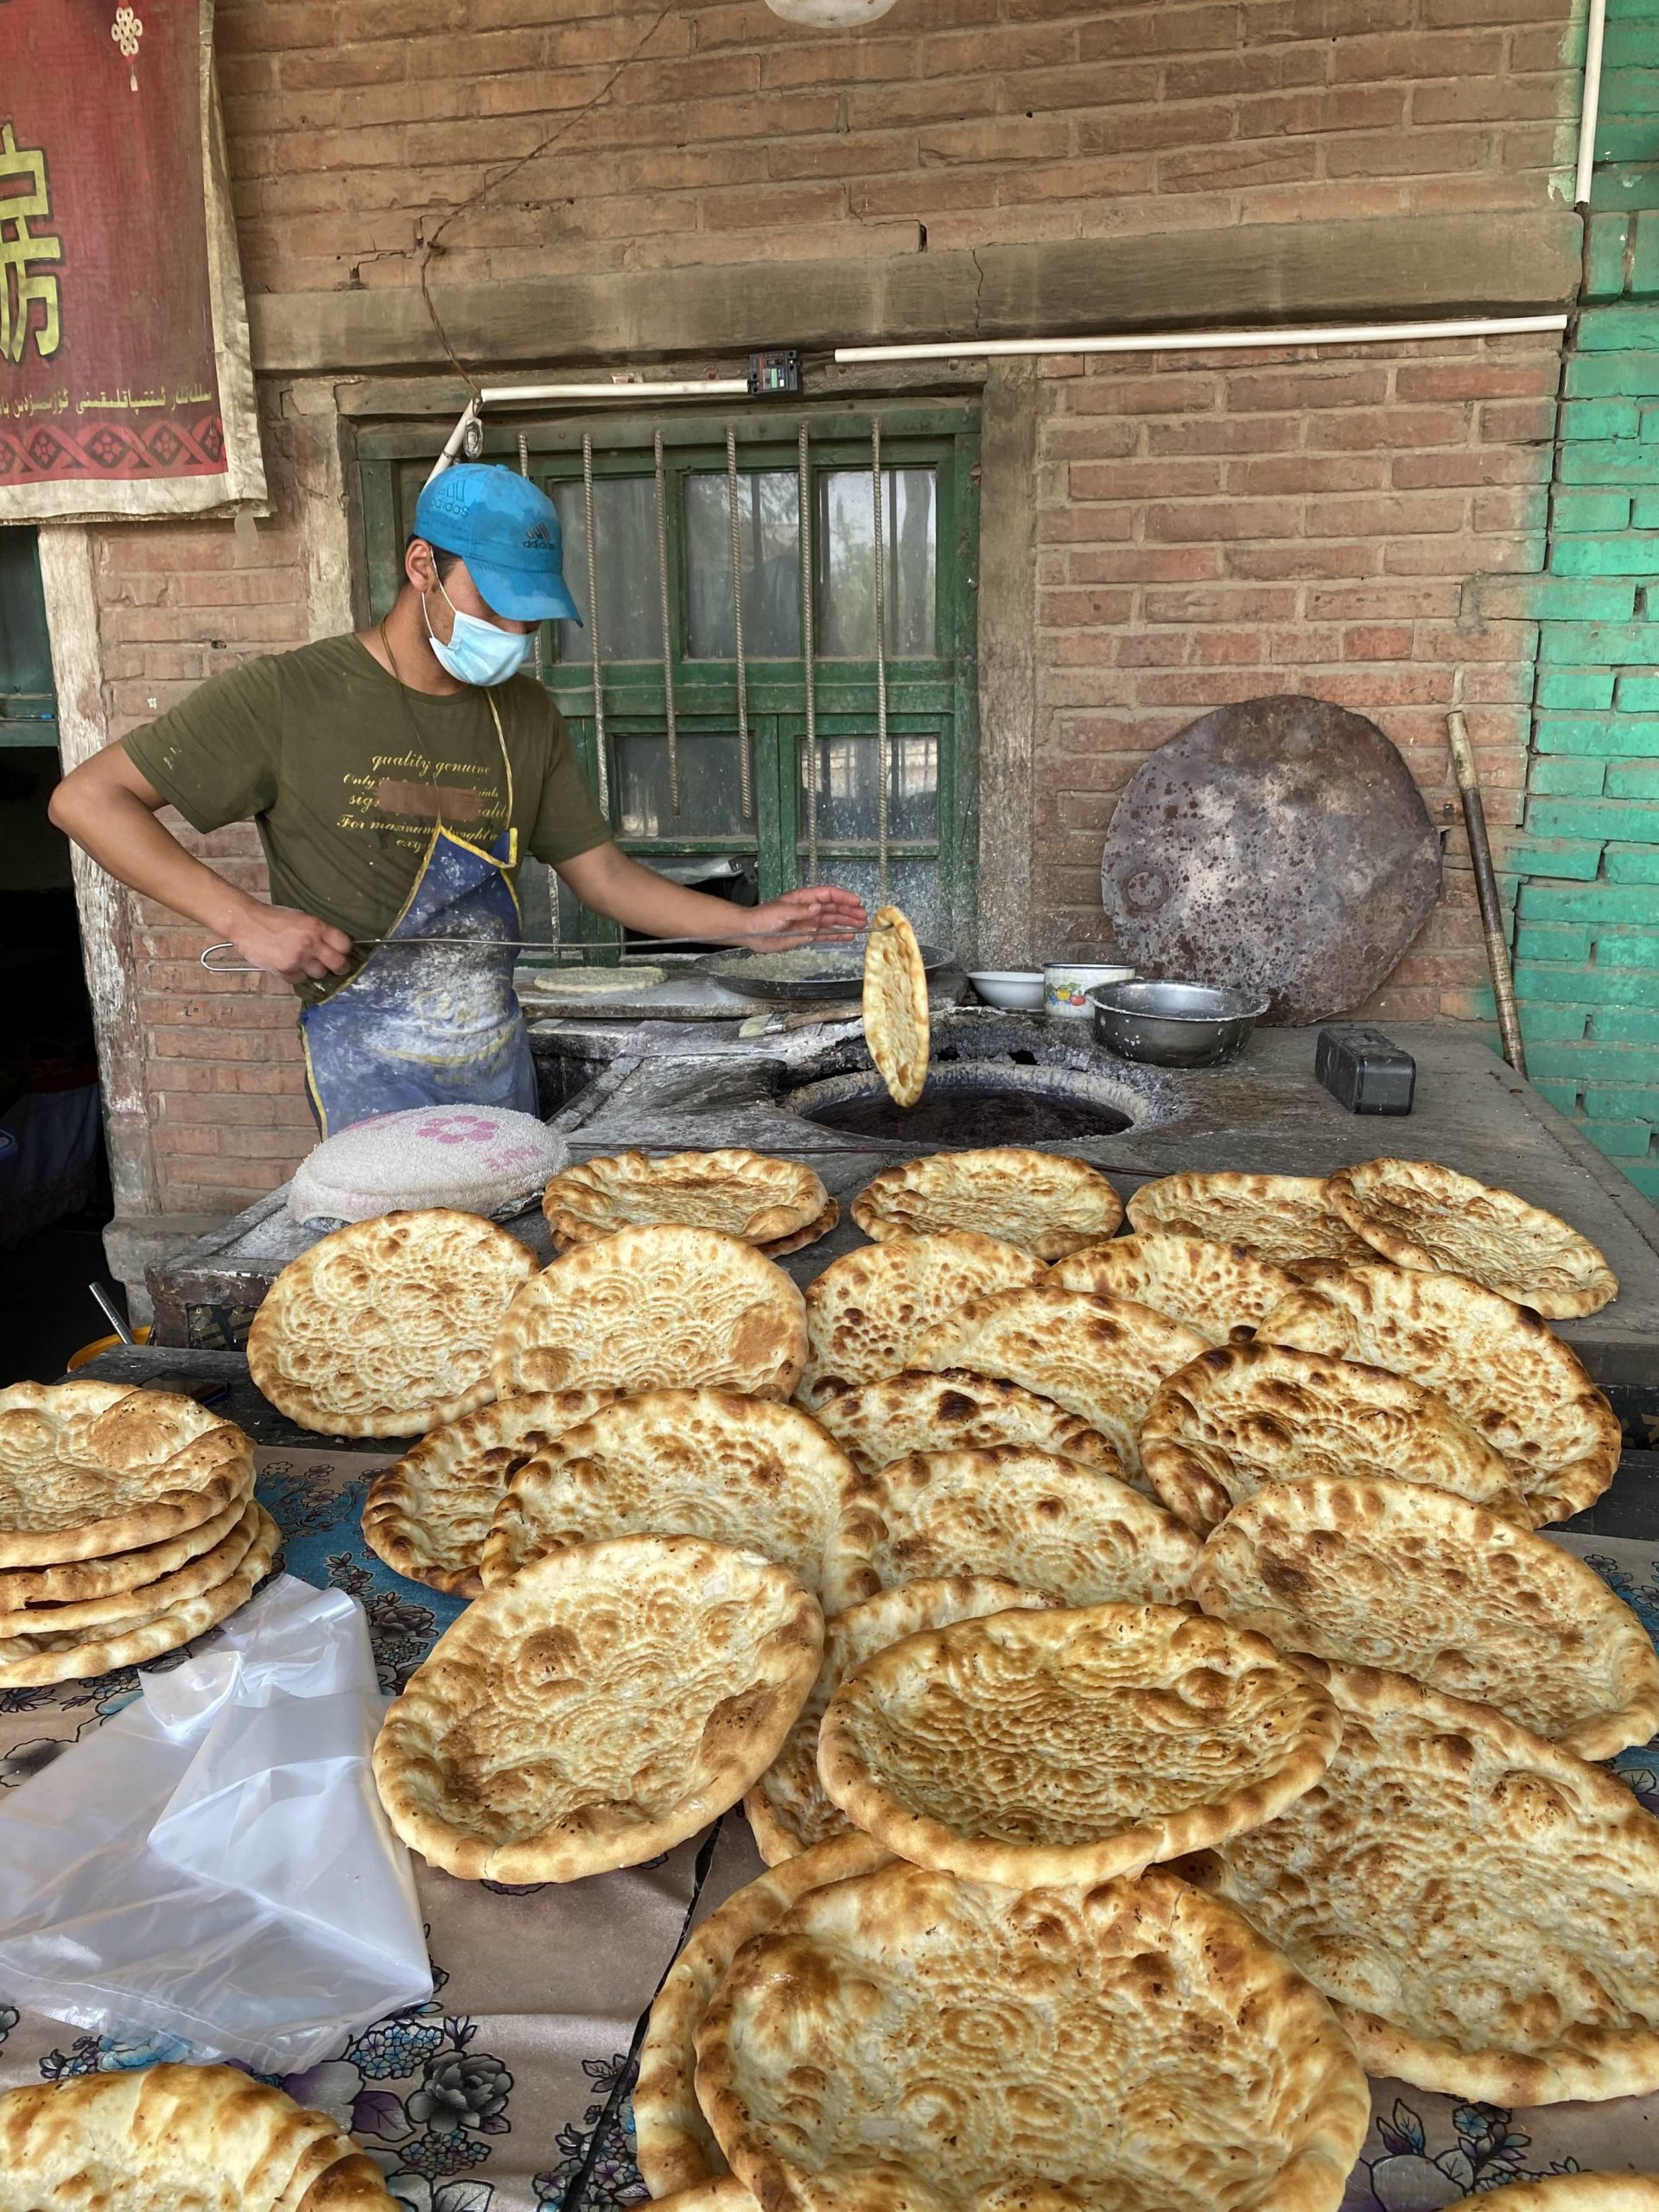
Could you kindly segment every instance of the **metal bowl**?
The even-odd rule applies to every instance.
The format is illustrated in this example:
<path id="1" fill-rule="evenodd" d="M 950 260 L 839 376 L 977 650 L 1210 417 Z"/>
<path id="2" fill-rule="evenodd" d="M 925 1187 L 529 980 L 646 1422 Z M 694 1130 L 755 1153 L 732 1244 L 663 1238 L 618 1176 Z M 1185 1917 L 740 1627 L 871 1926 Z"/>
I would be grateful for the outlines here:
<path id="1" fill-rule="evenodd" d="M 1270 1001 L 1250 992 L 1165 981 L 1138 981 L 1097 987 L 1089 992 L 1095 1039 L 1110 1052 L 1128 1060 L 1173 1067 L 1205 1067 L 1228 1060 L 1240 1050 Z"/>

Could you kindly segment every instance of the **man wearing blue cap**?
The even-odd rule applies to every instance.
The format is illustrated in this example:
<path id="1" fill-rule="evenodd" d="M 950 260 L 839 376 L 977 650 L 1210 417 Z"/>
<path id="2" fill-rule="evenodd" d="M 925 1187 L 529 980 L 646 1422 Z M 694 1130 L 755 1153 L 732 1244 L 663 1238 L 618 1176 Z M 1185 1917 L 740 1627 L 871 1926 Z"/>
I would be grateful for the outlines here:
<path id="1" fill-rule="evenodd" d="M 581 619 L 562 574 L 562 531 L 556 507 L 538 488 L 502 467 L 460 464 L 435 476 L 421 493 L 397 600 L 377 627 L 247 664 L 207 682 L 187 701 L 75 769 L 54 794 L 52 818 L 123 882 L 223 937 L 298 991 L 310 1096 L 325 1135 L 372 1116 L 428 1103 L 493 1104 L 536 1110 L 534 1071 L 511 976 L 522 926 L 514 880 L 525 852 L 550 865 L 592 909 L 646 935 L 730 938 L 735 918 L 729 904 L 671 882 L 621 854 L 588 787 L 556 709 L 540 683 L 520 675 L 540 621 Z M 156 817 L 169 804 L 200 833 L 252 817 L 268 861 L 273 904 L 256 900 L 188 854 Z M 815 886 L 743 912 L 742 931 L 793 939 L 852 932 L 865 917 L 850 893 Z"/>

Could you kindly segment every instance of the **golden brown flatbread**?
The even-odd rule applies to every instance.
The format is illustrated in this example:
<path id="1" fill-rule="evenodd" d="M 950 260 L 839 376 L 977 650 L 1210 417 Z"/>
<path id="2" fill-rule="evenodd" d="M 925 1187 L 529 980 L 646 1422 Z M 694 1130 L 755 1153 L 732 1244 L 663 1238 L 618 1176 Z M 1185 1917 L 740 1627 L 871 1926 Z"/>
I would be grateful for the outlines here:
<path id="1" fill-rule="evenodd" d="M 215 1546 L 155 1581 L 108 1595 L 13 1610 L 0 1615 L 0 1662 L 5 1658 L 15 1639 L 67 1631 L 82 1637 L 94 1630 L 157 1614 L 224 1581 L 242 1563 L 260 1529 L 261 1509 L 249 1498 L 231 1527 Z"/>
<path id="2" fill-rule="evenodd" d="M 1452 1695 L 1489 1705 L 1587 1759 L 1605 1759 L 1659 1732 L 1659 1657 L 1640 1619 L 1589 1566 L 1554 1543 L 1443 1491 L 1402 1481 L 1316 1477 L 1258 1491 L 1211 1534 L 1191 1579 L 1191 1593 L 1205 1611 L 1255 1630 L 1285 1652 L 1306 1651 L 1346 1664 L 1395 1670 Z"/>
<path id="3" fill-rule="evenodd" d="M 808 1287 L 804 1296 L 809 1348 L 798 1391 L 803 1403 L 815 1410 L 830 1397 L 896 1374 L 913 1363 L 906 1355 L 935 1322 L 988 1293 L 1042 1281 L 1042 1263 L 1007 1244 L 969 1231 L 901 1238 L 855 1250 L 832 1262 Z"/>
<path id="4" fill-rule="evenodd" d="M 594 1241 L 626 1227 L 666 1223 L 718 1230 L 760 1247 L 795 1236 L 819 1218 L 831 1202 L 817 1173 L 802 1163 L 734 1147 L 652 1157 L 636 1150 L 574 1163 L 551 1179 L 543 1196 L 543 1213 L 564 1249 Z"/>
<path id="5" fill-rule="evenodd" d="M 1001 1378 L 976 1376 L 966 1371 L 907 1370 L 823 1400 L 814 1416 L 848 1452 L 860 1472 L 868 1474 L 912 1452 L 1010 1445 L 1072 1458 L 1112 1475 L 1122 1472 L 1116 1451 L 1107 1438 L 1052 1402 Z"/>
<path id="6" fill-rule="evenodd" d="M 652 2008 L 632 2100 L 638 2166 L 656 2202 L 729 2175 L 729 2171 L 698 2104 L 695 2089 L 696 2031 L 738 1950 L 752 1937 L 770 1927 L 813 1889 L 874 1870 L 887 1863 L 889 1855 L 862 1835 L 844 1836 L 793 1859 L 737 1891 L 698 1927 L 677 1957 Z M 737 2201 L 753 2202 L 734 2183 Z"/>
<path id="7" fill-rule="evenodd" d="M 185 1395 L 88 1380 L 52 1385 L 22 1382 L 0 1390 L 0 1567 L 36 1566 L 92 1560 L 165 1540 L 201 1526 L 246 1496 L 252 1481 L 252 1446 L 244 1433 Z"/>
<path id="8" fill-rule="evenodd" d="M 912 1581 L 852 1605 L 826 1621 L 823 1654 L 817 1680 L 776 1759 L 746 1796 L 743 1807 L 762 1858 L 773 1866 L 831 1840 L 859 1833 L 823 1791 L 817 1764 L 820 1726 L 830 1700 L 845 1678 L 874 1653 L 919 1631 L 1002 1611 L 1041 1609 L 1053 1603 L 1047 1597 L 1009 1581 L 982 1575 Z"/>
<path id="9" fill-rule="evenodd" d="M 1054 1287 L 1128 1299 L 1153 1308 L 1191 1328 L 1211 1344 L 1224 1343 L 1233 1330 L 1252 1330 L 1268 1310 L 1297 1287 L 1292 1276 L 1238 1244 L 1219 1244 L 1192 1237 L 1147 1231 L 1080 1250 L 1052 1268 L 1046 1281 Z"/>
<path id="10" fill-rule="evenodd" d="M 1136 1487 L 1150 1491 L 1140 1463 L 1140 1425 L 1162 1380 L 1208 1348 L 1198 1332 L 1135 1301 L 1038 1287 L 986 1297 L 947 1317 L 911 1347 L 912 1364 L 940 1371 L 958 1369 L 1001 1377 L 1051 1399 L 1108 1437 L 1119 1454 L 1125 1478 Z"/>
<path id="11" fill-rule="evenodd" d="M 0 2212 L 397 2212 L 378 2167 L 327 2113 L 302 2108 L 283 2092 L 231 2066 L 162 2063 L 137 2069 L 86 2072 L 13 2089 L 0 2096 Z"/>
<path id="12" fill-rule="evenodd" d="M 607 1385 L 625 1392 L 661 1388 L 716 1388 L 766 1398 L 788 1399 L 799 1379 L 807 1344 L 802 1294 L 784 1271 L 742 1240 L 710 1230 L 667 1224 L 632 1228 L 568 1253 L 523 1286 L 500 1324 L 492 1363 L 498 1395 Z"/>
<path id="13" fill-rule="evenodd" d="M 1298 1662 L 1324 1684 L 1343 1715 L 1343 1740 L 1324 1777 L 1281 1815 L 1180 1870 L 1229 1897 L 1335 2004 L 1368 2071 L 1455 2096 L 1514 2106 L 1649 2094 L 1659 2084 L 1659 1826 L 1621 1781 L 1492 1711 L 1390 1675 L 1308 1659 Z"/>
<path id="14" fill-rule="evenodd" d="M 858 1477 L 848 1456 L 798 1408 L 715 1390 L 664 1390 L 626 1397 L 559 1436 L 515 1473 L 499 1504 L 480 1564 L 483 1584 L 492 1588 L 533 1560 L 573 1544 L 634 1534 L 692 1535 L 753 1551 L 788 1568 L 815 1597 L 820 1595 L 826 1554 Z"/>
<path id="15" fill-rule="evenodd" d="M 1163 1605 L 1185 1604 L 1202 1545 L 1174 1516 L 1113 1476 L 1084 1464 L 1012 1446 L 912 1454 L 862 1479 L 844 1505 L 824 1563 L 824 1604 L 832 1613 L 904 1582 L 956 1576 L 991 1576 L 1049 1594 L 1065 1606 L 1086 1606 L 1121 1599 Z"/>
<path id="16" fill-rule="evenodd" d="M 1128 1200 L 1127 1213 L 1132 1229 L 1141 1233 L 1158 1231 L 1193 1236 L 1220 1243 L 1238 1243 L 1266 1261 L 1282 1267 L 1308 1261 L 1364 1262 L 1371 1252 L 1332 1205 L 1323 1178 L 1187 1170 L 1144 1185 Z"/>
<path id="17" fill-rule="evenodd" d="M 928 991 L 925 966 L 914 931 L 906 916 L 896 907 L 884 905 L 873 915 L 867 943 L 862 985 L 862 1020 L 867 1044 L 876 1068 L 895 1103 L 908 1108 L 919 1101 L 926 1083 L 931 1036 Z"/>
<path id="18" fill-rule="evenodd" d="M 1587 1506 L 1606 1489 L 1616 1470 L 1621 1446 L 1619 1421 L 1574 1353 L 1532 1313 L 1460 1276 L 1424 1274 L 1376 1264 L 1324 1274 L 1297 1291 L 1264 1318 L 1258 1334 L 1268 1341 L 1388 1368 L 1436 1389 L 1503 1456 L 1536 1525 L 1569 1516 Z"/>
<path id="19" fill-rule="evenodd" d="M 1294 1350 L 1261 1339 L 1216 1347 L 1165 1379 L 1146 1414 L 1140 1431 L 1143 1465 L 1154 1491 L 1172 1511 L 1202 1535 L 1266 1484 L 1326 1475 L 1384 1476 L 1439 1487 L 1529 1527 L 1533 1519 L 1503 1458 L 1435 1390 L 1385 1369 Z"/>
<path id="20" fill-rule="evenodd" d="M 1168 1875 L 1020 1896 L 899 1864 L 814 1891 L 740 1952 L 696 2033 L 698 2094 L 725 2156 L 760 2202 L 779 2212 L 834 2205 L 852 2212 L 1336 2212 L 1370 2120 L 1370 2100 L 1362 2072 L 1328 2005 L 1234 1914 Z"/>
<path id="21" fill-rule="evenodd" d="M 1048 1262 L 1112 1235 L 1122 1220 L 1122 1203 L 1110 1183 L 1096 1167 L 1066 1156 L 1015 1146 L 932 1154 L 881 1170 L 853 1202 L 853 1217 L 858 1226 L 878 1243 L 900 1236 L 965 1230 L 994 1236 Z"/>
<path id="22" fill-rule="evenodd" d="M 1487 2212 L 1487 2205 L 1497 2207 L 1497 2212 L 1659 2212 L 1659 2176 L 1635 2173 L 1571 2172 L 1508 2186 L 1488 2192 L 1480 2212 Z"/>
<path id="23" fill-rule="evenodd" d="M 476 1215 L 446 1208 L 399 1211 L 351 1224 L 323 1237 L 282 1270 L 254 1318 L 246 1345 L 251 1378 L 271 1404 L 303 1427 L 324 1434 L 378 1436 L 414 1435 L 469 1414 L 498 1394 L 489 1376 L 491 1347 L 514 1294 L 537 1271 L 535 1256 L 505 1230 Z"/>
<path id="24" fill-rule="evenodd" d="M 405 1455 L 374 1476 L 366 1495 L 360 1524 L 369 1547 L 396 1572 L 449 1593 L 473 1596 L 482 1591 L 480 1560 L 493 1516 L 508 1481 L 519 1467 L 566 1429 L 583 1423 L 620 1395 L 609 1386 L 518 1395 L 498 1400 L 472 1414 L 429 1433 Z"/>
<path id="25" fill-rule="evenodd" d="M 1118 1604 L 1039 1612 L 1007 1611 L 912 1637 L 864 1662 L 834 1694 L 821 1726 L 818 1766 L 826 1794 L 861 1829 L 913 1864 L 1022 1890 L 1117 1878 L 1267 1821 L 1312 1786 L 1328 1764 L 1342 1731 L 1337 1711 L 1319 1687 L 1260 1637 L 1173 1607 Z"/>
<path id="26" fill-rule="evenodd" d="M 223 1510 L 197 1526 L 152 1544 L 99 1557 L 41 1567 L 0 1569 L 0 1616 L 15 1616 L 32 1607 L 82 1601 L 129 1592 L 163 1579 L 216 1547 L 244 1516 L 251 1491 L 252 1469 L 250 1464 L 248 1488 L 235 1494 Z"/>
<path id="27" fill-rule="evenodd" d="M 833 1198 L 828 1198 L 821 1212 L 814 1219 L 798 1230 L 766 1242 L 757 1248 L 767 1257 L 776 1259 L 810 1246 L 830 1234 L 838 1224 L 841 1216 L 839 1203 Z M 684 2207 L 681 2212 L 692 2212 L 692 2208 Z"/>
<path id="28" fill-rule="evenodd" d="M 1516 1195 L 1431 1162 L 1382 1158 L 1338 1172 L 1326 1185 L 1332 1203 L 1357 1235 L 1385 1259 L 1402 1267 L 1462 1275 L 1549 1319 L 1578 1317 L 1599 1311 L 1618 1295 L 1618 1281 L 1599 1249 L 1554 1214 L 1531 1205 Z"/>
<path id="29" fill-rule="evenodd" d="M 775 1756 L 817 1672 L 823 1630 L 818 1605 L 787 1571 L 750 1553 L 690 1537 L 630 1536 L 575 1547 L 538 1561 L 474 1602 L 444 1635 L 385 1717 L 373 1751 L 375 1780 L 392 1827 L 433 1866 L 467 1879 L 559 1882 L 642 1861 L 673 1847 L 734 1802 Z"/>

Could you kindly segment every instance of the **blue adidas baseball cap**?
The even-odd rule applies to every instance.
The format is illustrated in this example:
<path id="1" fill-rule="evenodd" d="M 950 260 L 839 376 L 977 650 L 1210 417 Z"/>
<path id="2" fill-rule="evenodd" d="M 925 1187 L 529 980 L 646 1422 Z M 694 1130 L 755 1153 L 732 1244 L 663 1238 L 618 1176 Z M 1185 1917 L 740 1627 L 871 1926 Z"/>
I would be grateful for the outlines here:
<path id="1" fill-rule="evenodd" d="M 563 575 L 563 532 L 554 503 L 534 484 L 506 467 L 486 464 L 454 464 L 426 484 L 417 499 L 413 535 L 463 559 L 480 594 L 495 613 L 512 620 L 570 620 L 581 622 L 581 614 Z"/>

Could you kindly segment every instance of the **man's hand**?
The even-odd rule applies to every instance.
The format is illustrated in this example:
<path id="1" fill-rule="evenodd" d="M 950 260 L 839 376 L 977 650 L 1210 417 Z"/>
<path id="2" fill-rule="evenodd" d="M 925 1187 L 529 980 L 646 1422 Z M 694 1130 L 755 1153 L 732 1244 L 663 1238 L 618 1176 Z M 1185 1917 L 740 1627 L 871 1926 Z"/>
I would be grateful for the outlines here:
<path id="1" fill-rule="evenodd" d="M 302 979 L 318 980 L 342 973 L 350 965 L 353 944 L 345 932 L 311 916 L 292 909 L 250 902 L 249 914 L 232 931 L 232 940 L 251 963 L 292 984 Z"/>
<path id="2" fill-rule="evenodd" d="M 817 940 L 846 940 L 866 927 L 868 918 L 862 904 L 853 893 L 830 885 L 796 889 L 749 910 L 737 910 L 745 938 L 751 934 L 780 948 Z"/>

